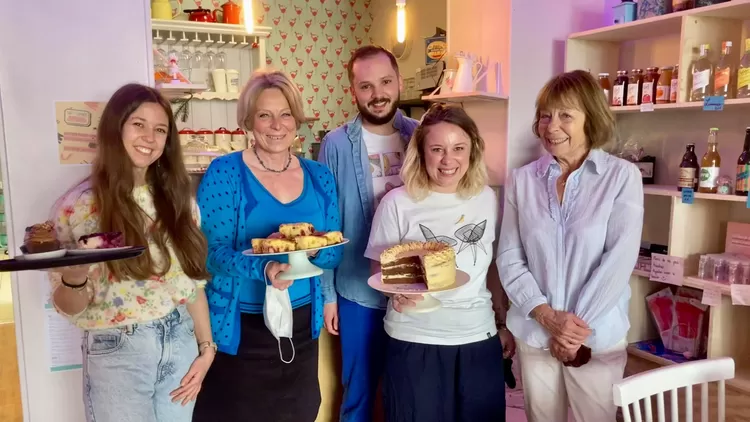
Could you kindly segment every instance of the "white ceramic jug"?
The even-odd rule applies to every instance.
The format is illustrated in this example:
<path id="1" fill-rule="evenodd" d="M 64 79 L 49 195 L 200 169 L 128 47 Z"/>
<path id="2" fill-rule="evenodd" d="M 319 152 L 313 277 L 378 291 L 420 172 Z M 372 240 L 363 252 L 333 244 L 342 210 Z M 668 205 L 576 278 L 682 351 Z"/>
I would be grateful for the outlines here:
<path id="1" fill-rule="evenodd" d="M 471 54 L 466 54 L 462 51 L 455 55 L 458 62 L 458 67 L 453 88 L 453 92 L 469 92 L 474 91 L 476 82 L 479 78 L 483 77 L 487 70 L 483 68 L 483 64 L 479 61 L 477 61 L 475 56 Z"/>

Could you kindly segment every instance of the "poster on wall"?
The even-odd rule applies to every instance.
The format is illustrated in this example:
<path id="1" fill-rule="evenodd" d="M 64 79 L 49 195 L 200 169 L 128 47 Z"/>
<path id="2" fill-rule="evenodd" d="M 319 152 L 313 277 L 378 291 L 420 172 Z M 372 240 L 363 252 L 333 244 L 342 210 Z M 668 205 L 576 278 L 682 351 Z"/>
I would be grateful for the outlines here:
<path id="1" fill-rule="evenodd" d="M 57 137 L 60 164 L 89 164 L 93 162 L 96 153 L 97 139 L 96 134 L 102 111 L 106 103 L 102 102 L 55 102 L 56 113 Z"/>

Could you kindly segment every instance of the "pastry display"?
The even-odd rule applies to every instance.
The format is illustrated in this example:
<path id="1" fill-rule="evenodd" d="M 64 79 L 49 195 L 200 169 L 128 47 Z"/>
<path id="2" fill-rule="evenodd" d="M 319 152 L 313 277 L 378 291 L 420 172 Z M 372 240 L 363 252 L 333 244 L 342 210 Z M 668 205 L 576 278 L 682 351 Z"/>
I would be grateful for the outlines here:
<path id="1" fill-rule="evenodd" d="M 343 235 L 340 231 L 324 232 L 317 232 L 311 223 L 302 223 L 280 224 L 278 232 L 275 232 L 265 238 L 254 238 L 251 240 L 253 253 L 270 253 L 291 252 L 301 250 L 315 249 L 338 244 L 344 241 Z"/>
<path id="2" fill-rule="evenodd" d="M 452 286 L 456 281 L 456 261 L 455 252 L 451 246 L 442 242 L 410 242 L 391 247 L 384 251 L 380 257 L 382 280 L 383 284 L 404 284 L 425 283 L 428 290 L 439 290 Z"/>
<path id="3" fill-rule="evenodd" d="M 118 232 L 105 232 L 101 233 L 96 233 L 85 235 L 80 237 L 77 243 L 79 249 L 106 249 L 124 247 L 125 245 L 124 239 L 122 233 Z"/>
<path id="4" fill-rule="evenodd" d="M 29 254 L 49 252 L 61 249 L 61 245 L 56 236 L 54 224 L 52 221 L 47 221 L 40 224 L 35 224 L 25 229 L 24 242 L 24 253 L 29 253 Z"/>
<path id="5" fill-rule="evenodd" d="M 312 235 L 315 231 L 313 225 L 309 223 L 296 223 L 292 224 L 281 224 L 279 227 L 279 232 L 287 239 L 293 239 L 297 237 L 302 236 Z"/>

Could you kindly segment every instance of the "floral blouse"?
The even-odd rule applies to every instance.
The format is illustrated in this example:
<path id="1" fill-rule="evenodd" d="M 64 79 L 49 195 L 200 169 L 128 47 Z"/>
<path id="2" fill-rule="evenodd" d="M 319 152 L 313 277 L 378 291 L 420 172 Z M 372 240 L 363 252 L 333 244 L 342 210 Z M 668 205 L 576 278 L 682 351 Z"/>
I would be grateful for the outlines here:
<path id="1" fill-rule="evenodd" d="M 162 277 L 154 276 L 147 280 L 117 280 L 112 278 L 105 263 L 92 265 L 89 274 L 87 290 L 91 298 L 88 307 L 77 315 L 66 315 L 58 308 L 58 312 L 66 316 L 77 326 L 85 330 L 110 328 L 149 321 L 164 317 L 178 306 L 194 300 L 197 288 L 204 288 L 207 281 L 197 281 L 190 278 L 183 272 L 179 261 L 174 254 L 172 246 L 168 243 L 171 263 L 169 271 Z M 59 241 L 66 247 L 74 247 L 80 236 L 100 231 L 97 212 L 93 194 L 89 184 L 85 182 L 68 193 L 57 206 L 54 219 Z M 135 201 L 151 219 L 156 218 L 156 212 L 151 191 L 147 185 L 134 188 L 133 194 Z M 158 268 L 164 259 L 155 242 L 149 239 L 149 248 L 154 262 Z M 61 285 L 60 273 L 50 273 L 53 291 Z M 194 219 L 200 227 L 200 213 L 196 203 L 193 208 Z"/>

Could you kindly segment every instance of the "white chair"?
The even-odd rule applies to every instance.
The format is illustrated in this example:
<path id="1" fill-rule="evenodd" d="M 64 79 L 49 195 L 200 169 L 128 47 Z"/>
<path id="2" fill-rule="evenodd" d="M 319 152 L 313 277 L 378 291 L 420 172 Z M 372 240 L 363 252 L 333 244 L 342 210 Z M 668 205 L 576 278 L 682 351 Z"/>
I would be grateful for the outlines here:
<path id="1" fill-rule="evenodd" d="M 645 422 L 653 422 L 652 414 L 651 397 L 656 396 L 657 402 L 658 422 L 666 422 L 664 403 L 664 392 L 670 391 L 671 422 L 678 422 L 678 389 L 685 387 L 685 422 L 693 422 L 693 407 L 692 386 L 701 384 L 701 421 L 708 422 L 709 408 L 709 397 L 708 382 L 718 382 L 718 422 L 725 422 L 725 380 L 735 378 L 735 361 L 731 358 L 725 358 L 708 359 L 671 365 L 643 372 L 629 377 L 614 385 L 613 396 L 615 405 L 622 408 L 624 422 L 632 422 L 630 408 L 631 404 L 635 422 L 643 422 L 640 401 L 644 402 Z"/>

